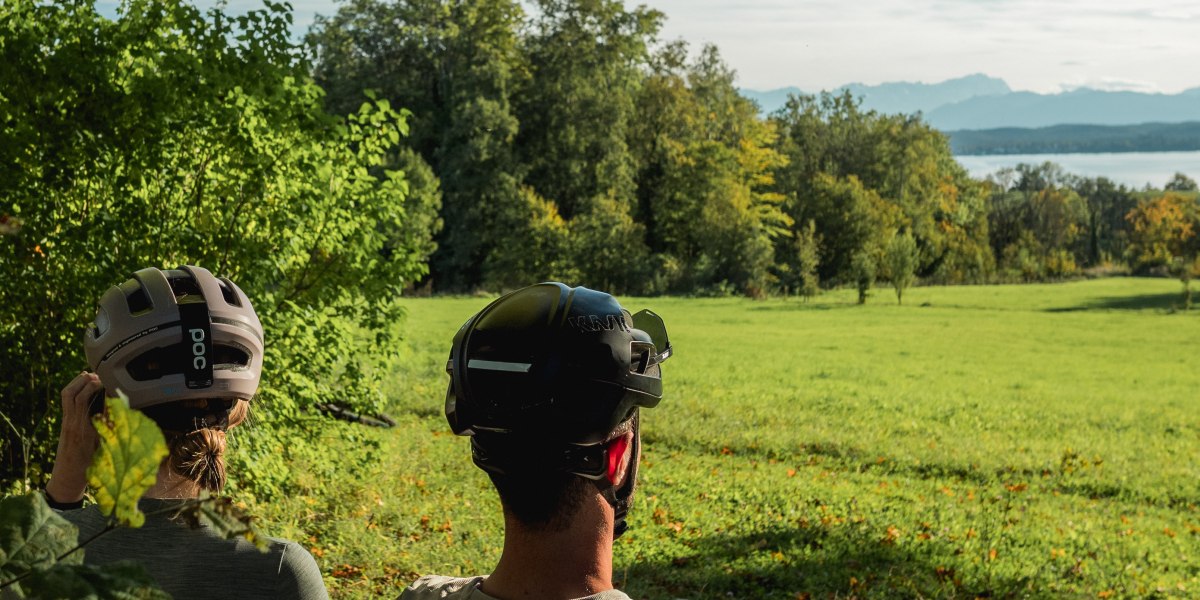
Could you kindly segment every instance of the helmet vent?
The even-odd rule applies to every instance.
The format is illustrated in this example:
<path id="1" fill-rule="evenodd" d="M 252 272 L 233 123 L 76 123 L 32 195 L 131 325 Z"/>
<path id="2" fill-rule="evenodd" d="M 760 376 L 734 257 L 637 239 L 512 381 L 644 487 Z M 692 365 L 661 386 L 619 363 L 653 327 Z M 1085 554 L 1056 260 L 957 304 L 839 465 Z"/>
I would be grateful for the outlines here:
<path id="1" fill-rule="evenodd" d="M 126 368 L 134 381 L 149 381 L 158 379 L 166 375 L 183 373 L 185 366 L 180 357 L 184 356 L 188 348 L 178 343 L 170 346 L 152 349 L 130 360 Z M 214 347 L 214 369 L 241 370 L 250 365 L 250 353 L 244 349 L 233 345 L 219 344 Z"/>
<path id="2" fill-rule="evenodd" d="M 226 303 L 232 306 L 241 306 L 240 300 L 234 291 L 231 283 L 228 279 L 220 278 L 218 282 L 222 295 Z"/>
<path id="3" fill-rule="evenodd" d="M 127 293 L 125 297 L 128 305 L 129 310 L 132 315 L 136 315 L 149 310 L 153 307 L 143 288 L 139 287 L 131 292 Z"/>
<path id="4" fill-rule="evenodd" d="M 185 276 L 174 277 L 170 278 L 170 284 L 173 292 L 177 299 L 182 299 L 188 296 L 198 296 L 203 299 L 202 291 L 196 281 L 191 276 L 183 275 Z"/>

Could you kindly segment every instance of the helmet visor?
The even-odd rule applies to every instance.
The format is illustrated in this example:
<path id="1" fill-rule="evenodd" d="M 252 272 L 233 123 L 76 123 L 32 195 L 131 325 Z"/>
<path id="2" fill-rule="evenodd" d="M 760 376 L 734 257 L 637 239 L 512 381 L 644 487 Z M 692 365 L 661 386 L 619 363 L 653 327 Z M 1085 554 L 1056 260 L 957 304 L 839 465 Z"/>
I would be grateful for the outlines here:
<path id="1" fill-rule="evenodd" d="M 634 328 L 644 332 L 649 336 L 655 350 L 647 357 L 645 368 L 664 362 L 672 355 L 673 349 L 669 341 L 665 325 L 661 317 L 649 309 L 644 309 L 632 315 L 631 320 Z"/>

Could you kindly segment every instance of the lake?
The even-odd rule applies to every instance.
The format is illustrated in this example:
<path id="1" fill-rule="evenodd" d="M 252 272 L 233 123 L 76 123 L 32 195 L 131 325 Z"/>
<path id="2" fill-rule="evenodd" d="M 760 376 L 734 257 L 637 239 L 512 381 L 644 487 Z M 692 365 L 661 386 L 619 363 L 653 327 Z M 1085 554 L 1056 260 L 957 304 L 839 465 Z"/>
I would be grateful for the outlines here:
<path id="1" fill-rule="evenodd" d="M 1115 181 L 1141 190 L 1147 183 L 1156 188 L 1162 188 L 1176 172 L 1182 172 L 1194 179 L 1200 179 L 1200 151 L 1177 152 L 1054 154 L 987 155 L 955 156 L 956 160 L 965 167 L 972 176 L 982 178 L 1006 167 L 1015 167 L 1018 163 L 1039 164 L 1049 161 L 1059 164 L 1065 171 L 1078 175 L 1092 177 L 1103 176 Z"/>

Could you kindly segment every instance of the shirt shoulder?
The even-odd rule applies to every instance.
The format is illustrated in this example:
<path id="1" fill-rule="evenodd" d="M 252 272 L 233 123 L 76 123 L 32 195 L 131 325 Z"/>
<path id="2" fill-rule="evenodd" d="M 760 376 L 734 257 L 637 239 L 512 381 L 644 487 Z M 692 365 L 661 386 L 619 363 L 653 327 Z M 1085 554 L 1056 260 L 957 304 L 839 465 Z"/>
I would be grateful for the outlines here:
<path id="1" fill-rule="evenodd" d="M 281 598 L 296 598 L 302 600 L 328 600 L 328 594 L 319 568 L 311 554 L 295 541 L 271 538 L 271 555 L 279 555 L 278 579 Z"/>
<path id="2" fill-rule="evenodd" d="M 462 578 L 431 575 L 420 578 L 402 592 L 400 599 L 405 600 L 465 600 L 471 597 L 473 592 L 478 592 L 478 588 L 485 578 L 481 576 Z M 483 599 L 488 597 L 479 592 L 478 598 Z"/>
<path id="3" fill-rule="evenodd" d="M 587 597 L 579 600 L 633 600 L 622 591 L 617 589 L 610 589 Z"/>

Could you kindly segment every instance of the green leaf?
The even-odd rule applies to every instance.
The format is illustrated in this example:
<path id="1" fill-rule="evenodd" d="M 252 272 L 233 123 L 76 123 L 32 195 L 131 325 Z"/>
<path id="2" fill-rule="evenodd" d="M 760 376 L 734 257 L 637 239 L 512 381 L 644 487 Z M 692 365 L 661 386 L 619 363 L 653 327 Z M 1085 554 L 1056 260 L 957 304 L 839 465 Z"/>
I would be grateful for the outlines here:
<path id="1" fill-rule="evenodd" d="M 203 526 L 208 527 L 226 539 L 243 538 L 252 543 L 264 553 L 268 547 L 268 537 L 261 532 L 253 521 L 253 517 L 245 513 L 233 504 L 232 498 L 208 496 L 206 492 L 197 502 L 186 507 L 179 515 L 193 528 Z"/>
<path id="2" fill-rule="evenodd" d="M 30 578 L 26 588 L 31 597 L 49 600 L 84 600 L 122 600 L 145 599 L 150 600 L 169 599 L 170 595 L 158 588 L 155 582 L 140 564 L 132 561 L 121 561 L 102 566 L 88 565 L 70 565 L 60 564 L 51 569 L 39 572 Z"/>
<path id="3" fill-rule="evenodd" d="M 51 510 L 40 493 L 32 493 L 21 496 L 12 496 L 0 500 L 0 582 L 6 582 L 36 569 L 44 569 L 55 563 L 56 558 L 75 547 L 78 534 L 76 527 Z M 81 556 L 77 553 L 64 560 L 79 562 Z"/>
<path id="4" fill-rule="evenodd" d="M 88 470 L 88 481 L 94 490 L 95 497 L 102 513 L 116 519 L 120 524 L 131 527 L 140 527 L 146 518 L 137 507 L 137 503 L 144 492 L 154 484 L 159 466 L 167 451 L 163 435 L 155 423 L 141 412 L 129 408 L 124 398 L 107 398 L 107 412 L 92 418 L 102 442 Z"/>

